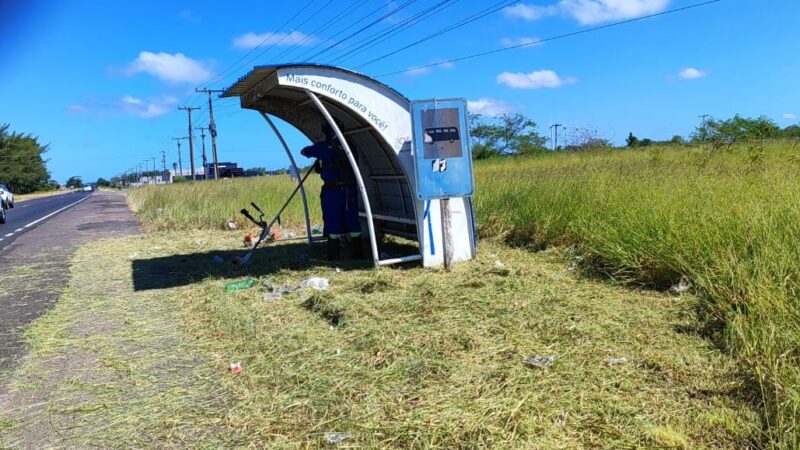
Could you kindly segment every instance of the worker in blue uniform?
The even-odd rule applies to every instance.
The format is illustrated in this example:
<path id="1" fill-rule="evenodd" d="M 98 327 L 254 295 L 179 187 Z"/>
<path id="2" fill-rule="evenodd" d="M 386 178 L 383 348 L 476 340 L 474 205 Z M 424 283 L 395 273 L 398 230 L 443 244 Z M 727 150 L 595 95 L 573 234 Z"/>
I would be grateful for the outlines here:
<path id="1" fill-rule="evenodd" d="M 346 154 L 338 139 L 328 124 L 324 124 L 322 130 L 325 136 L 324 140 L 303 148 L 300 153 L 304 156 L 317 159 L 317 167 L 324 184 L 321 193 L 321 202 L 324 226 L 324 234 L 327 238 L 327 255 L 329 260 L 339 259 L 340 254 L 340 241 L 349 236 L 352 248 L 352 258 L 362 258 L 362 246 L 360 222 L 358 212 L 358 195 L 355 176 Z"/>

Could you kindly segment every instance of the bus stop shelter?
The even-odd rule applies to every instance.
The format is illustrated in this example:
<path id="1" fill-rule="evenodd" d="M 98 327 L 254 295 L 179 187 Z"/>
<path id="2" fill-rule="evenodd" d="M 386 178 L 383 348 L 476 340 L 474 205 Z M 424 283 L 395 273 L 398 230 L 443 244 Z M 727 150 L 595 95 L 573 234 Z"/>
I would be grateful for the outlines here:
<path id="1" fill-rule="evenodd" d="M 220 97 L 239 97 L 241 107 L 259 112 L 281 142 L 294 172 L 299 174 L 297 165 L 287 144 L 271 117 L 277 117 L 293 126 L 314 143 L 323 140 L 322 124 L 327 122 L 341 143 L 353 168 L 360 196 L 359 211 L 375 267 L 418 260 L 426 267 L 434 267 L 474 258 L 476 254 L 477 240 L 470 188 L 452 188 L 467 181 L 472 187 L 472 166 L 468 146 L 469 138 L 466 123 L 466 104 L 462 99 L 413 102 L 383 83 L 361 74 L 337 67 L 308 64 L 257 66 L 222 93 Z M 418 242 L 418 253 L 381 258 L 379 243 L 382 235 L 394 235 Z M 310 243 L 312 238 L 305 190 L 301 187 L 300 193 L 305 206 L 306 232 Z M 424 126 L 419 118 L 430 120 L 452 120 L 447 126 Z M 447 109 L 438 107 L 454 102 L 454 107 Z M 458 118 L 451 111 L 460 112 Z"/>

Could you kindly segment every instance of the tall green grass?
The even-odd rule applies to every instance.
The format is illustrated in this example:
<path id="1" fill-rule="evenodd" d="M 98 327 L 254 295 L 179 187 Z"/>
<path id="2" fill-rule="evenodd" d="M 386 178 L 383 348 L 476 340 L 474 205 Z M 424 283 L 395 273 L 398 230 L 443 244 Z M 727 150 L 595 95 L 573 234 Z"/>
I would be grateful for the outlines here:
<path id="1" fill-rule="evenodd" d="M 229 179 L 212 182 L 179 183 L 165 186 L 146 186 L 132 190 L 128 196 L 128 203 L 148 229 L 156 231 L 200 229 L 221 229 L 226 227 L 228 221 L 234 221 L 241 227 L 251 226 L 250 222 L 238 212 L 243 208 L 248 208 L 255 216 L 256 212 L 250 205 L 252 201 L 266 213 L 268 222 L 276 214 L 297 185 L 297 181 L 287 175 L 252 178 Z M 318 176 L 311 175 L 305 182 L 309 211 L 313 224 L 321 224 L 321 215 L 319 197 L 321 183 Z M 304 229 L 304 216 L 299 191 L 280 218 L 283 224 L 299 229 Z"/>
<path id="2" fill-rule="evenodd" d="M 667 289 L 685 276 L 703 300 L 700 311 L 707 325 L 706 333 L 732 351 L 755 381 L 768 427 L 765 441 L 775 448 L 800 448 L 800 310 L 798 300 L 800 286 L 800 159 L 792 143 L 772 143 L 712 152 L 703 148 L 679 149 L 657 148 L 639 151 L 616 150 L 589 154 L 562 154 L 523 159 L 494 160 L 478 163 L 476 208 L 482 236 L 501 236 L 514 243 L 540 247 L 556 244 L 574 244 L 587 269 L 625 280 Z"/>
<path id="3" fill-rule="evenodd" d="M 537 248 L 555 245 L 573 245 L 586 270 L 624 281 L 666 290 L 685 276 L 702 300 L 698 313 L 705 319 L 703 333 L 734 353 L 758 390 L 752 400 L 762 402 L 766 427 L 764 440 L 774 448 L 800 448 L 800 309 L 798 305 L 800 283 L 800 151 L 796 143 L 779 142 L 712 151 L 702 148 L 650 148 L 646 150 L 612 150 L 595 153 L 557 154 L 479 161 L 476 165 L 477 194 L 475 200 L 479 231 L 483 237 L 502 238 L 511 243 Z M 224 227 L 226 220 L 237 217 L 239 209 L 253 200 L 268 212 L 277 211 L 295 184 L 288 177 L 261 178 L 135 189 L 129 195 L 130 204 L 149 228 L 161 230 Z M 311 177 L 309 188 L 309 208 L 314 221 L 319 224 L 318 179 Z M 298 227 L 302 224 L 301 202 L 295 201 L 283 218 Z"/>

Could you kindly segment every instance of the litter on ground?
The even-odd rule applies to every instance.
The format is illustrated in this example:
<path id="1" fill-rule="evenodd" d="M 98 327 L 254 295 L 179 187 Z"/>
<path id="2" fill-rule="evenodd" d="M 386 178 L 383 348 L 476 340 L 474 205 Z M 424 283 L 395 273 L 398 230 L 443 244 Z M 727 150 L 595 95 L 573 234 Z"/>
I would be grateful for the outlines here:
<path id="1" fill-rule="evenodd" d="M 324 290 L 328 289 L 329 285 L 329 281 L 327 278 L 317 277 L 312 277 L 307 279 L 300 283 L 299 288 L 311 288 L 315 290 Z"/>
<path id="2" fill-rule="evenodd" d="M 256 283 L 256 279 L 248 278 L 243 280 L 232 282 L 226 284 L 224 290 L 227 292 L 242 290 L 252 288 Z"/>
<path id="3" fill-rule="evenodd" d="M 231 363 L 230 366 L 230 370 L 231 374 L 235 374 L 233 375 L 240 373 L 242 370 L 240 362 L 235 362 L 237 363 Z"/>
<path id="4" fill-rule="evenodd" d="M 543 369 L 545 369 L 552 365 L 556 361 L 562 357 L 559 355 L 551 355 L 547 356 L 536 356 L 523 362 L 526 365 L 530 367 L 537 367 Z"/>
<path id="5" fill-rule="evenodd" d="M 351 437 L 351 433 L 347 432 L 325 432 L 325 438 L 327 442 L 333 444 L 337 444 L 343 442 Z"/>
<path id="6" fill-rule="evenodd" d="M 263 294 L 263 299 L 268 301 L 277 300 L 281 298 L 284 295 L 294 291 L 296 288 L 291 286 L 286 282 L 280 286 L 276 286 L 272 281 L 266 280 L 261 284 L 268 290 Z"/>
<path id="7" fill-rule="evenodd" d="M 681 278 L 678 284 L 671 287 L 671 291 L 681 294 L 687 292 L 691 289 L 692 285 L 690 281 L 685 277 L 681 277 Z"/>
<path id="8" fill-rule="evenodd" d="M 620 357 L 622 358 L 611 358 L 607 359 L 607 363 L 609 367 L 613 367 L 613 366 L 626 364 L 629 360 L 625 357 Z"/>

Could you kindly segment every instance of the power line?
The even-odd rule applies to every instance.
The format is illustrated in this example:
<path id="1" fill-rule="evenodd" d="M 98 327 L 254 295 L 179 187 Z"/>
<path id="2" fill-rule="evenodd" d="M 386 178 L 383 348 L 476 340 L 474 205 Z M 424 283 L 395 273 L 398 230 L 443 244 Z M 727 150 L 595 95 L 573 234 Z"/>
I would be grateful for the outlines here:
<path id="1" fill-rule="evenodd" d="M 267 33 L 267 35 L 261 42 L 240 58 L 225 69 L 217 74 L 215 77 L 205 83 L 209 85 L 217 81 L 221 81 L 228 77 L 229 75 L 222 77 L 222 75 L 232 69 L 237 69 L 239 68 L 238 64 L 254 52 L 281 31 L 298 16 L 310 6 L 315 0 L 309 0 L 301 9 L 286 21 L 273 33 Z M 267 49 L 271 48 L 283 41 L 290 33 L 285 33 L 281 38 L 276 41 L 273 41 L 271 45 Z"/>
<path id="2" fill-rule="evenodd" d="M 415 46 L 430 40 L 441 36 L 451 31 L 466 25 L 498 11 L 518 1 L 519 0 L 501 0 L 484 9 L 453 24 L 444 28 L 438 30 L 418 40 L 382 56 L 371 60 L 356 67 L 358 69 L 394 55 Z"/>
<path id="3" fill-rule="evenodd" d="M 261 56 L 269 50 L 274 47 L 285 39 L 289 34 L 287 33 L 278 40 L 268 47 L 241 65 L 245 65 Z M 307 23 L 316 16 L 330 4 L 334 0 L 330 0 L 321 7 L 313 13 L 296 27 L 298 29 Z M 228 77 L 227 75 L 226 77 L 219 81 L 221 81 Z"/>
<path id="4" fill-rule="evenodd" d="M 414 71 L 446 64 L 467 60 L 520 48 L 531 46 L 575 36 L 618 26 L 684 11 L 720 2 L 723 0 L 710 0 L 699 3 L 639 17 L 616 22 L 604 25 L 559 35 L 511 46 L 477 53 L 460 57 L 429 64 L 405 69 L 387 73 L 376 76 L 377 78 Z"/>
<path id="5" fill-rule="evenodd" d="M 401 32 L 406 31 L 411 27 L 455 4 L 461 0 L 445 0 L 422 11 L 411 17 L 385 30 L 365 37 L 355 43 L 351 47 L 335 52 L 339 54 L 332 60 L 331 64 L 337 64 L 358 55 L 397 34 Z"/>
<path id="6" fill-rule="evenodd" d="M 344 38 L 343 38 L 319 52 L 318 52 L 309 59 L 313 59 L 319 55 L 332 48 L 365 31 L 370 28 L 395 14 L 409 6 L 417 0 L 408 0 L 403 4 L 391 11 L 378 18 L 361 28 L 355 31 Z"/>
<path id="7" fill-rule="evenodd" d="M 334 34 L 327 39 L 334 39 L 366 20 L 368 18 L 378 13 L 385 8 L 391 5 L 394 0 L 389 0 L 382 5 L 357 19 L 347 26 L 341 28 Z M 307 54 L 312 51 L 313 51 L 318 47 L 312 47 L 302 54 L 298 55 L 297 59 L 303 58 Z"/>
<path id="8" fill-rule="evenodd" d="M 315 37 L 319 31 L 325 28 L 330 27 L 337 23 L 341 20 L 343 15 L 357 8 L 361 4 L 355 2 L 335 15 L 327 21 L 323 23 L 313 30 L 308 33 L 302 40 L 285 49 L 281 53 L 274 57 L 275 60 L 280 60 L 283 56 L 288 54 L 295 49 L 301 47 Z"/>

